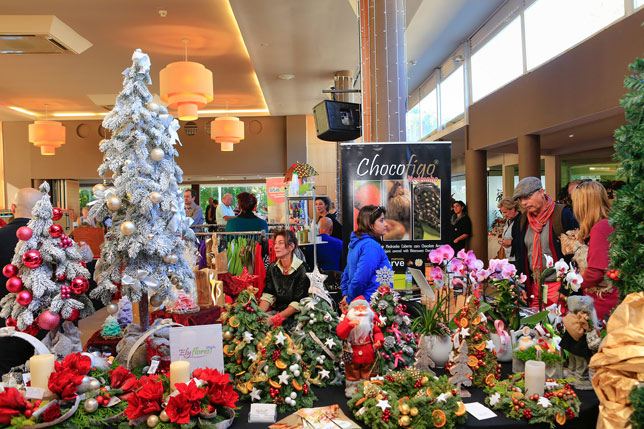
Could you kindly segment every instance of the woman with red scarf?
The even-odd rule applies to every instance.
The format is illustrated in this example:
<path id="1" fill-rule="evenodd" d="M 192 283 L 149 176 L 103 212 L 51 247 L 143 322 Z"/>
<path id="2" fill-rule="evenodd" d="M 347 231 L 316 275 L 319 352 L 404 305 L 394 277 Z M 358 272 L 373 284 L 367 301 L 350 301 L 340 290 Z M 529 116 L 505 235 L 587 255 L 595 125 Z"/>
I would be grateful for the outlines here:
<path id="1" fill-rule="evenodd" d="M 516 250 L 516 266 L 519 273 L 525 274 L 528 278 L 526 285 L 529 305 L 533 307 L 539 307 L 539 299 L 538 282 L 535 275 L 540 273 L 548 267 L 546 257 L 552 258 L 553 263 L 564 257 L 561 248 L 560 235 L 565 232 L 579 227 L 578 223 L 570 209 L 560 204 L 555 203 L 550 196 L 545 193 L 540 179 L 535 177 L 526 177 L 519 182 L 514 191 L 513 199 L 519 200 L 527 215 L 521 217 L 520 232 Z M 556 278 L 556 272 L 543 279 L 548 286 L 548 296 L 546 306 L 558 302 L 560 285 Z"/>

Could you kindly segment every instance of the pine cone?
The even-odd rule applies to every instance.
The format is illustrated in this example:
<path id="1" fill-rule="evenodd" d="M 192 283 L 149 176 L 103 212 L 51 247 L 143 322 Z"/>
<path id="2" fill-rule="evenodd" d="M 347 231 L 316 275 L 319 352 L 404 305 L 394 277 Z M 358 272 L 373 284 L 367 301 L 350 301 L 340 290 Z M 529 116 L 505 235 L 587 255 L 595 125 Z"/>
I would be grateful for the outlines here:
<path id="1" fill-rule="evenodd" d="M 392 336 L 386 336 L 384 340 L 384 346 L 386 349 L 390 349 L 394 347 L 396 343 L 396 339 Z"/>
<path id="2" fill-rule="evenodd" d="M 409 368 L 405 371 L 415 380 L 413 381 L 418 381 L 422 379 L 422 375 L 421 371 L 415 368 Z M 409 347 L 410 348 L 409 346 L 405 346 L 405 347 Z"/>
<path id="3" fill-rule="evenodd" d="M 426 389 L 425 388 L 421 388 L 415 395 L 414 397 L 417 398 L 423 397 L 427 397 Z"/>
<path id="4" fill-rule="evenodd" d="M 404 372 L 395 372 L 391 374 L 391 375 L 394 380 L 394 382 L 401 383 L 404 381 L 405 381 L 406 375 Z"/>
<path id="5" fill-rule="evenodd" d="M 369 382 L 364 382 L 363 392 L 366 398 L 374 398 L 379 394 L 380 390 L 378 386 L 373 384 Z"/>

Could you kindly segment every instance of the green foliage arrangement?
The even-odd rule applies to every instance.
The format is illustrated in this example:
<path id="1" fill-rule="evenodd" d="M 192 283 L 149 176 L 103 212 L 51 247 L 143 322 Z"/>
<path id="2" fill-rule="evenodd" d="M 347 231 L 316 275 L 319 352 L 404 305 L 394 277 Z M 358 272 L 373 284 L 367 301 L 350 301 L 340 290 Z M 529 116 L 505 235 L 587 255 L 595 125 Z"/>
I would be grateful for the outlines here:
<path id="1" fill-rule="evenodd" d="M 542 352 L 540 359 L 537 359 L 537 350 L 536 346 L 533 346 L 523 351 L 518 351 L 514 352 L 514 356 L 521 361 L 525 362 L 529 360 L 539 360 L 543 361 L 547 364 L 551 364 L 556 363 L 563 362 L 565 359 L 558 353 Z"/>
<path id="2" fill-rule="evenodd" d="M 644 384 L 639 385 L 634 387 L 630 394 L 629 398 L 631 402 L 631 406 L 633 410 L 633 412 L 630 419 L 633 429 L 644 429 Z"/>

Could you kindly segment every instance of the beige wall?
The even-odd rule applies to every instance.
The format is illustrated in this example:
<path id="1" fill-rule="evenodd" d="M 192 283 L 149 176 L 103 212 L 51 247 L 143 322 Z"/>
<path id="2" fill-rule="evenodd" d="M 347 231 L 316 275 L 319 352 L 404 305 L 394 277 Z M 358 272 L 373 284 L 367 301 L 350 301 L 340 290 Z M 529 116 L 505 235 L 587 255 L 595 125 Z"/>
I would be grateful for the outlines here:
<path id="1" fill-rule="evenodd" d="M 319 174 L 315 179 L 317 193 L 327 195 L 332 201 L 336 201 L 336 181 L 337 169 L 336 142 L 329 142 L 318 139 L 313 115 L 306 115 L 306 124 L 308 160 L 309 164 L 314 167 Z"/>

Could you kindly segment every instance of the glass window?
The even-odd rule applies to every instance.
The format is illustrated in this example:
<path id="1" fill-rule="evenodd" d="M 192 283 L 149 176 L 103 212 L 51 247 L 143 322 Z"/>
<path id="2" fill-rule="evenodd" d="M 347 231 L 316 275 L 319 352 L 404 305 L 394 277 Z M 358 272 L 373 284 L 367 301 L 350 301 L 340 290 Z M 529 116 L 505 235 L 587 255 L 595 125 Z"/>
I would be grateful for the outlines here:
<path id="1" fill-rule="evenodd" d="M 636 9 L 644 5 L 644 0 L 634 0 L 634 8 Z"/>
<path id="2" fill-rule="evenodd" d="M 588 37 L 624 15 L 624 0 L 538 0 L 525 10 L 525 25 L 527 68 L 531 69 L 538 66 Z"/>
<path id="3" fill-rule="evenodd" d="M 441 125 L 444 125 L 456 119 L 464 113 L 464 78 L 463 67 L 459 66 L 454 72 L 441 82 L 441 100 L 440 104 L 441 110 Z"/>
<path id="4" fill-rule="evenodd" d="M 411 142 L 419 141 L 421 137 L 420 130 L 420 111 L 419 104 L 416 104 L 412 109 L 407 112 L 406 118 L 407 140 Z"/>
<path id="5" fill-rule="evenodd" d="M 522 75 L 523 69 L 520 17 L 517 17 L 499 33 L 490 40 L 475 53 L 471 56 L 473 101 L 477 101 L 512 80 Z"/>
<path id="6" fill-rule="evenodd" d="M 422 99 L 420 103 L 421 127 L 421 137 L 425 137 L 435 130 L 437 129 L 437 118 L 438 114 L 437 99 L 437 93 L 436 89 L 434 89 Z"/>

